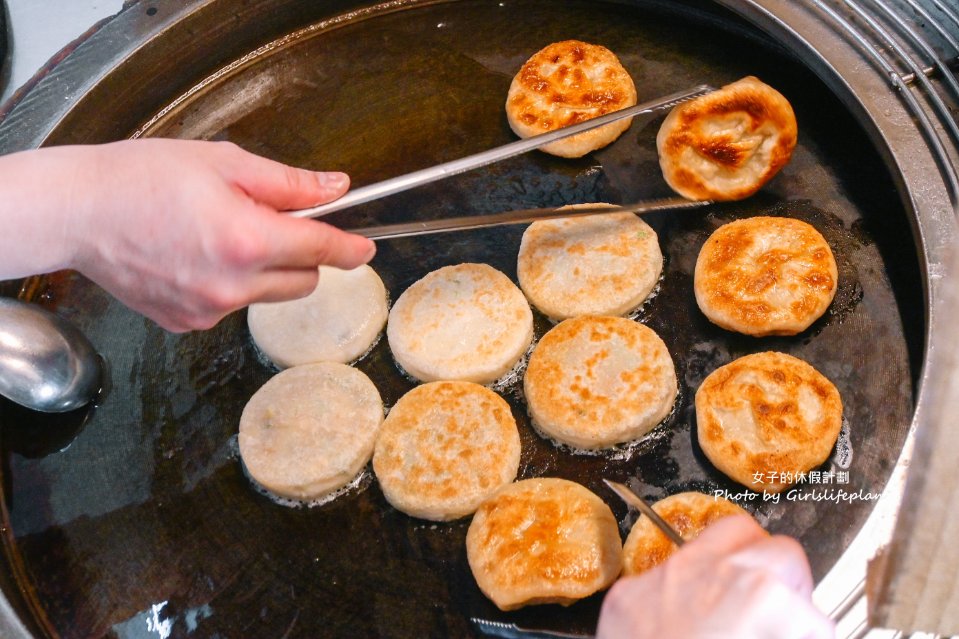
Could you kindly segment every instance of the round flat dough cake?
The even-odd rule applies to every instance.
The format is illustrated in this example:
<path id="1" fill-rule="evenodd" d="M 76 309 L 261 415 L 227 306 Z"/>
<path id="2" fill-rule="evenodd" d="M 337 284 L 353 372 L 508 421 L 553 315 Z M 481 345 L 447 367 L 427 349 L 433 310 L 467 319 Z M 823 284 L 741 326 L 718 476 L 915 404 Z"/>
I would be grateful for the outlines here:
<path id="1" fill-rule="evenodd" d="M 491 390 L 471 382 L 444 382 L 425 383 L 408 392 L 391 409 L 378 436 L 373 455 L 373 469 L 386 498 L 397 509 L 412 516 L 437 521 L 451 520 L 471 514 L 490 495 L 516 478 L 520 459 L 520 437 L 508 403 Z"/>
<path id="2" fill-rule="evenodd" d="M 390 311 L 387 329 L 387 337 L 395 359 L 411 376 L 423 381 L 450 380 L 470 381 L 484 384 L 493 382 L 507 374 L 526 352 L 533 339 L 533 321 L 531 308 L 519 288 L 504 274 L 485 264 L 466 263 L 441 268 L 428 274 L 409 287 L 397 300 Z"/>
<path id="3" fill-rule="evenodd" d="M 502 610 L 512 610 L 526 605 L 556 603 L 567 605 L 608 587 L 621 571 L 622 551 L 617 522 L 608 506 L 597 496 L 581 485 L 558 478 L 537 478 L 520 481 L 506 487 L 481 505 L 470 524 L 466 537 L 467 557 L 472 572 L 482 592 Z"/>
<path id="4" fill-rule="evenodd" d="M 758 337 L 772 335 L 794 335 L 806 329 L 825 312 L 835 296 L 838 280 L 837 264 L 828 243 L 814 227 L 802 221 L 783 217 L 753 217 L 732 222 L 722 226 L 709 237 L 700 251 L 695 268 L 694 289 L 698 305 L 709 320 L 723 328 Z"/>
<path id="5" fill-rule="evenodd" d="M 793 356 L 776 352 L 766 352 L 744 356 L 721 367 L 706 377 L 696 394 L 695 400 L 698 440 L 703 452 L 713 465 L 736 482 L 756 491 L 780 492 L 796 480 L 799 473 L 804 473 L 822 464 L 829 457 L 840 432 L 842 421 L 842 403 L 838 390 L 830 381 L 809 364 Z"/>
<path id="6" fill-rule="evenodd" d="M 517 271 L 520 286 L 532 304 L 551 319 L 558 320 L 581 315 L 625 315 L 642 304 L 653 290 L 662 272 L 663 258 L 656 233 L 636 215 L 626 212 L 533 222 L 524 233 L 519 251 Z"/>
<path id="7" fill-rule="evenodd" d="M 307 297 L 285 302 L 252 304 L 248 311 L 248 325 L 255 344 L 274 364 L 281 368 L 322 361 L 346 363 L 353 361 L 368 351 L 385 325 L 388 313 L 387 292 L 381 279 L 371 267 L 364 265 L 351 270 L 343 270 L 325 266 L 319 267 L 320 277 L 316 289 Z"/>
<path id="8" fill-rule="evenodd" d="M 616 56 L 604 47 L 575 40 L 569 40 L 551 44 L 535 54 L 524 64 L 511 83 L 506 103 L 508 121 L 513 131 L 522 139 L 571 125 L 635 105 L 638 98 L 633 81 Z M 562 157 L 575 158 L 610 144 L 630 126 L 631 118 L 623 119 L 543 146 L 540 150 Z"/>
<path id="9" fill-rule="evenodd" d="M 238 439 L 241 458 L 248 473 L 260 486 L 280 497 L 301 501 L 317 500 L 350 483 L 368 462 L 372 454 L 376 436 L 383 421 L 383 404 L 376 388 L 368 377 L 357 369 L 338 363 L 316 363 L 286 369 L 272 378 L 252 396 L 241 414 Z"/>
<path id="10" fill-rule="evenodd" d="M 675 107 L 665 119 L 657 136 L 657 147 L 663 176 L 671 188 L 684 197 L 695 200 L 737 200 L 745 198 L 756 192 L 788 163 L 797 141 L 797 124 L 793 110 L 787 99 L 774 89 L 751 76 Z"/>
<path id="11" fill-rule="evenodd" d="M 596 316 L 583 316 L 563 321 L 544 335 L 532 353 L 524 379 L 524 390 L 534 425 L 545 434 L 569 445 L 589 449 L 602 448 L 637 439 L 647 433 L 670 413 L 678 391 L 674 365 L 666 346 L 653 330 L 637 322 L 623 318 Z"/>
<path id="12" fill-rule="evenodd" d="M 685 541 L 690 541 L 700 535 L 705 528 L 722 518 L 733 515 L 750 515 L 747 511 L 733 502 L 721 497 L 716 497 L 696 492 L 683 492 L 663 499 L 653 504 L 652 508 L 658 515 L 674 528 Z M 624 575 L 635 575 L 646 571 L 662 563 L 679 548 L 646 516 L 640 516 L 633 526 L 624 544 Z"/>

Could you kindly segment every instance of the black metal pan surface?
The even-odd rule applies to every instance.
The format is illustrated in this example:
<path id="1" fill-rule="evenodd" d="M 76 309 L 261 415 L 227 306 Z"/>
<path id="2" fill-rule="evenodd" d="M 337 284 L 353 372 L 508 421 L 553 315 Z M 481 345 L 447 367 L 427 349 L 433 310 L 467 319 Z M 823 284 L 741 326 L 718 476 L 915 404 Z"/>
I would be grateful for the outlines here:
<path id="1" fill-rule="evenodd" d="M 520 425 L 523 449 L 520 477 L 557 476 L 579 481 L 608 501 L 626 533 L 634 518 L 600 482 L 604 478 L 626 482 L 652 501 L 683 490 L 741 490 L 710 466 L 695 443 L 694 391 L 708 372 L 742 354 L 781 350 L 808 360 L 836 384 L 844 400 L 849 439 L 820 470 L 848 472 L 848 483 L 802 487 L 801 495 L 830 489 L 879 494 L 901 449 L 912 412 L 924 330 L 920 271 L 908 220 L 888 173 L 858 124 L 804 66 L 732 17 L 697 3 L 548 2 L 540 0 L 465 0 L 458 2 L 396 4 L 350 15 L 290 37 L 205 83 L 181 67 L 181 84 L 195 89 L 165 96 L 162 108 L 135 114 L 142 129 L 88 135 L 84 142 L 141 135 L 226 140 L 289 164 L 348 171 L 358 186 L 512 141 L 503 106 L 511 77 L 528 56 L 552 41 L 574 38 L 602 44 L 617 53 L 635 80 L 641 100 L 705 82 L 718 86 L 751 73 L 790 98 L 799 120 L 799 143 L 791 164 L 754 198 L 701 211 L 650 215 L 667 261 L 659 292 L 642 310 L 639 320 L 659 332 L 676 360 L 681 396 L 670 419 L 634 450 L 598 456 L 575 455 L 540 439 L 530 428 L 523 400 L 515 385 L 504 392 Z M 244 402 L 275 372 L 257 358 L 241 311 L 210 331 L 172 336 L 132 313 L 77 274 L 65 273 L 29 280 L 22 294 L 76 321 L 109 362 L 111 383 L 94 409 L 63 417 L 40 416 L 1 404 L 5 557 L 37 628 L 59 637 L 471 637 L 470 616 L 547 629 L 593 632 L 601 601 L 598 595 L 567 608 L 546 605 L 503 614 L 484 598 L 471 577 L 463 544 L 469 520 L 441 525 L 414 520 L 389 507 L 372 477 L 328 505 L 307 509 L 283 508 L 254 490 L 243 473 L 234 441 Z M 839 293 L 825 317 L 796 337 L 752 339 L 710 325 L 696 307 L 691 284 L 696 254 L 710 232 L 725 221 L 758 215 L 785 215 L 811 222 L 829 241 L 840 265 Z M 333 223 L 359 225 L 579 202 L 627 202 L 670 194 L 659 172 L 654 139 L 661 118 L 635 124 L 613 145 L 576 161 L 535 153 L 337 214 Z M 373 263 L 394 298 L 429 270 L 464 261 L 487 262 L 513 278 L 522 226 L 383 242 Z M 870 501 L 785 501 L 742 501 L 770 531 L 796 535 L 809 553 L 817 578 L 831 567 L 870 513 Z M 398 373 L 384 339 L 357 366 L 373 378 L 388 407 L 413 385 Z M 58 129 L 51 141 L 69 141 L 97 127 L 73 120 Z M 129 95 L 122 97 L 123 119 L 131 120 Z M 111 102 L 103 100 L 99 117 L 111 118 Z M 537 338 L 551 326 L 537 315 Z"/>

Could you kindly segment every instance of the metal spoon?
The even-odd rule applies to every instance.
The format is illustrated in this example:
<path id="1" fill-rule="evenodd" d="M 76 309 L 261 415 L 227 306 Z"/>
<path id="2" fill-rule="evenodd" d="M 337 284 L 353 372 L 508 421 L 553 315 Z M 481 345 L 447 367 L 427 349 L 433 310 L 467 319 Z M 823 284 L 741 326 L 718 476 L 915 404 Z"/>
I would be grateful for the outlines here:
<path id="1" fill-rule="evenodd" d="M 0 394 L 25 407 L 44 412 L 64 412 L 76 409 L 89 403 L 99 391 L 102 378 L 101 360 L 87 338 L 74 326 L 65 320 L 37 306 L 11 299 L 0 299 Z"/>

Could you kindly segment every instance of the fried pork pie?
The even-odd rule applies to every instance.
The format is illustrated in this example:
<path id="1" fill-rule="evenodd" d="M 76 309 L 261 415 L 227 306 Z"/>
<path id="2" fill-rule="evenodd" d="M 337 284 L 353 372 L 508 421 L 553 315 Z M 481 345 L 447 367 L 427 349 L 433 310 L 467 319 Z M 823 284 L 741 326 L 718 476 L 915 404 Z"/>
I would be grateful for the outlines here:
<path id="1" fill-rule="evenodd" d="M 625 315 L 642 304 L 654 289 L 662 272 L 663 258 L 655 231 L 634 214 L 627 212 L 538 221 L 530 225 L 524 233 L 519 251 L 517 270 L 520 286 L 532 304 L 551 319 L 558 320 L 581 315 Z M 566 207 L 574 210 L 580 205 Z"/>
<path id="2" fill-rule="evenodd" d="M 241 458 L 250 476 L 265 489 L 280 497 L 302 501 L 317 500 L 350 483 L 370 460 L 377 434 L 383 421 L 383 405 L 377 389 L 368 377 L 357 369 L 338 363 L 317 363 L 288 368 L 270 379 L 250 398 L 241 415 L 238 440 Z"/>
<path id="3" fill-rule="evenodd" d="M 732 515 L 750 515 L 746 510 L 729 500 L 696 492 L 683 492 L 663 499 L 653 504 L 652 508 L 657 514 L 675 529 L 684 540 L 689 541 L 699 536 L 703 530 L 720 519 Z M 646 516 L 640 516 L 634 524 L 624 544 L 624 575 L 636 575 L 655 567 L 663 562 L 679 548 Z"/>
<path id="4" fill-rule="evenodd" d="M 373 455 L 373 468 L 385 497 L 397 509 L 412 516 L 437 521 L 451 520 L 471 514 L 490 495 L 515 479 L 520 461 L 520 437 L 508 403 L 494 392 L 473 382 L 454 382 L 424 383 L 405 394 L 391 409 L 378 436 Z"/>
<path id="5" fill-rule="evenodd" d="M 483 503 L 474 516 L 466 536 L 467 559 L 480 590 L 502 610 L 512 610 L 526 605 L 556 603 L 566 606 L 607 587 L 617 578 L 622 566 L 622 551 L 617 522 L 608 506 L 597 496 L 581 485 L 558 478 L 536 478 L 513 483 Z"/>
<path id="6" fill-rule="evenodd" d="M 522 139 L 571 125 L 635 105 L 638 98 L 633 81 L 616 56 L 604 47 L 575 40 L 552 43 L 535 54 L 524 64 L 511 83 L 506 103 L 508 121 L 513 131 Z M 542 150 L 557 156 L 575 158 L 608 145 L 620 136 L 630 126 L 631 118 L 627 118 L 542 146 Z"/>
<path id="7" fill-rule="evenodd" d="M 591 449 L 602 448 L 637 439 L 661 422 L 671 411 L 678 389 L 673 362 L 665 345 L 652 329 L 630 319 L 599 316 L 583 316 L 563 321 L 544 335 L 531 355 L 524 380 L 524 389 L 533 424 L 543 433 L 561 442 L 577 447 Z"/>
<path id="8" fill-rule="evenodd" d="M 411 376 L 423 381 L 453 380 L 491 383 L 507 374 L 526 352 L 533 338 L 533 321 L 531 309 L 520 289 L 504 274 L 487 265 L 466 263 L 441 268 L 428 274 L 409 287 L 397 300 L 390 311 L 387 329 L 387 337 L 395 359 Z"/>
<path id="9" fill-rule="evenodd" d="M 353 361 L 368 351 L 386 324 L 388 309 L 386 289 L 381 279 L 371 267 L 364 265 L 352 270 L 343 270 L 326 266 L 319 267 L 320 276 L 316 289 L 307 297 L 285 302 L 252 304 L 248 311 L 248 325 L 255 344 L 278 367 L 285 368 L 302 364 L 326 361 L 345 363 Z"/>
<path id="10" fill-rule="evenodd" d="M 698 256 L 694 277 L 694 290 L 698 305 L 709 320 L 723 328 L 758 337 L 772 335 L 794 335 L 806 329 L 825 312 L 835 296 L 838 283 L 837 264 L 828 243 L 814 227 L 802 221 L 783 217 L 753 217 L 732 222 L 720 227 L 707 239 Z"/>
<path id="11" fill-rule="evenodd" d="M 671 188 L 684 197 L 695 200 L 739 200 L 752 195 L 777 174 L 789 161 L 797 141 L 797 123 L 792 107 L 783 95 L 754 77 L 750 76 L 675 107 L 665 119 L 657 136 L 657 147 L 663 176 Z"/>
<path id="12" fill-rule="evenodd" d="M 793 356 L 776 352 L 765 352 L 741 357 L 719 368 L 706 377 L 695 396 L 698 441 L 704 453 L 713 465 L 736 482 L 756 491 L 780 492 L 793 483 L 799 474 L 805 473 L 826 461 L 834 447 L 842 426 L 842 403 L 838 390 L 830 381 L 809 364 Z"/>

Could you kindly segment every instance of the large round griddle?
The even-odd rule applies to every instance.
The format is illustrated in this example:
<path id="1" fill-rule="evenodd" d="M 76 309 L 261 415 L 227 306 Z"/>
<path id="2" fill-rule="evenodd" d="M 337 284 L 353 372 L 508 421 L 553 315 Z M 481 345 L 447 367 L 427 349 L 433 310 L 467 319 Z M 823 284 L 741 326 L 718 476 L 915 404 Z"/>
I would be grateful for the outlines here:
<path id="1" fill-rule="evenodd" d="M 910 224 L 889 174 L 862 127 L 816 76 L 736 18 L 697 2 L 673 4 L 468 0 L 383 6 L 297 31 L 278 18 L 264 32 L 280 24 L 292 34 L 224 70 L 154 62 L 177 77 L 160 81 L 168 94 L 145 93 L 139 112 L 130 90 L 107 100 L 99 87 L 47 136 L 47 143 L 106 141 L 136 135 L 226 140 L 277 160 L 310 168 L 346 170 L 357 186 L 512 141 L 502 106 L 511 77 L 527 57 L 549 42 L 572 37 L 603 44 L 618 53 L 644 100 L 706 81 L 717 86 L 753 73 L 785 94 L 796 110 L 801 135 L 792 163 L 761 193 L 743 202 L 712 206 L 708 212 L 648 215 L 667 260 L 659 294 L 643 308 L 639 319 L 661 335 L 674 357 L 681 388 L 676 410 L 664 425 L 631 451 L 590 457 L 559 449 L 533 433 L 517 386 L 505 390 L 519 424 L 524 449 L 520 477 L 559 476 L 582 482 L 610 503 L 625 535 L 634 518 L 601 484 L 603 478 L 626 481 L 651 501 L 684 490 L 743 492 L 711 467 L 695 443 L 694 391 L 708 372 L 738 356 L 776 349 L 806 359 L 831 379 L 843 395 L 852 448 L 847 484 L 807 485 L 799 495 L 821 493 L 827 488 L 880 493 L 906 440 L 922 358 L 924 299 Z M 59 417 L 35 415 L 4 402 L 1 407 L 5 558 L 23 618 L 41 635 L 141 637 L 146 628 L 199 637 L 469 637 L 471 616 L 508 621 L 529 627 L 592 632 L 602 598 L 598 595 L 568 608 L 545 606 L 502 614 L 478 592 L 465 559 L 466 521 L 438 525 L 412 519 L 389 507 L 373 479 L 328 505 L 305 510 L 280 507 L 250 486 L 236 453 L 235 436 L 241 410 L 249 396 L 276 371 L 257 358 L 241 311 L 208 332 L 172 336 L 131 312 L 79 275 L 63 273 L 26 281 L 22 296 L 66 315 L 85 331 L 109 363 L 110 384 L 94 409 Z M 840 289 L 829 313 L 801 336 L 756 340 L 711 326 L 696 308 L 691 286 L 695 257 L 709 233 L 724 222 L 757 215 L 787 215 L 808 221 L 824 233 L 839 261 Z M 655 158 L 656 119 L 635 123 L 614 145 L 577 161 L 534 153 L 330 217 L 336 224 L 382 223 L 577 202 L 625 202 L 669 194 Z M 374 265 L 394 298 L 429 270 L 465 261 L 487 262 L 513 278 L 522 226 L 381 243 Z M 872 502 L 786 501 L 741 500 L 769 530 L 799 537 L 819 579 L 836 563 L 871 511 Z M 389 407 L 413 385 L 397 372 L 384 339 L 357 367 L 370 375 Z M 838 453 L 819 470 L 840 471 Z M 551 326 L 537 315 L 537 338 Z M 229 50 L 229 24 L 225 18 L 221 36 Z"/>

